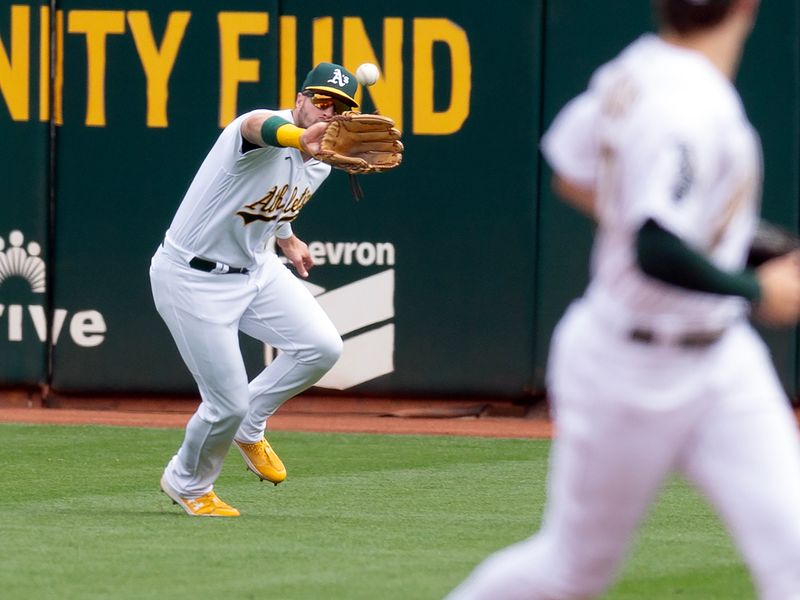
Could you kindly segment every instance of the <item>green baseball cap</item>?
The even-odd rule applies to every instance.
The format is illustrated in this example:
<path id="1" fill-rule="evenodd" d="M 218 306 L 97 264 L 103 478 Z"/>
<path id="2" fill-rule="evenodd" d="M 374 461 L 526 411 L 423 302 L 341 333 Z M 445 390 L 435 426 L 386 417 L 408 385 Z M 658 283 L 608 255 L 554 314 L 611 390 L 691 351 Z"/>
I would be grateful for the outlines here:
<path id="1" fill-rule="evenodd" d="M 354 97 L 358 86 L 358 82 L 353 74 L 340 65 L 326 62 L 322 62 L 315 66 L 307 75 L 303 83 L 301 92 L 310 91 L 328 95 L 339 99 L 351 107 L 359 107 Z"/>

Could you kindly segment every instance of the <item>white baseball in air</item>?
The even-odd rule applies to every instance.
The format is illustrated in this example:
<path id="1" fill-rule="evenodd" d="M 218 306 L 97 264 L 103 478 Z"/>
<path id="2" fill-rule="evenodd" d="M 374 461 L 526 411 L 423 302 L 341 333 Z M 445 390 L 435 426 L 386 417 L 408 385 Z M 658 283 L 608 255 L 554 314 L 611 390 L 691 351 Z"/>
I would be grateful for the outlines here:
<path id="1" fill-rule="evenodd" d="M 375 64 L 369 63 L 362 63 L 357 69 L 355 75 L 358 82 L 364 86 L 371 86 L 378 80 L 380 73 L 378 68 Z"/>

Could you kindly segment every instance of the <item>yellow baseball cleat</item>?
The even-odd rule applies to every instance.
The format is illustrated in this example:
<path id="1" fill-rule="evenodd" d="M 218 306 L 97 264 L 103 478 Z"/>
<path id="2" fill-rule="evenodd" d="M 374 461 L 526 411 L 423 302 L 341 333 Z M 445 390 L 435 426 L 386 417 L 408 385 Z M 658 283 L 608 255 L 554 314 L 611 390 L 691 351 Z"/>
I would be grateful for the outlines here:
<path id="1" fill-rule="evenodd" d="M 218 517 L 236 517 L 241 515 L 238 510 L 224 502 L 212 491 L 197 498 L 187 498 L 180 496 L 176 490 L 170 486 L 162 475 L 160 485 L 161 489 L 166 495 L 172 499 L 173 503 L 179 505 L 189 516 Z"/>
<path id="2" fill-rule="evenodd" d="M 270 481 L 276 485 L 286 479 L 287 474 L 285 466 L 265 438 L 262 438 L 259 442 L 253 443 L 247 443 L 234 440 L 234 441 L 244 460 L 248 469 L 254 473 L 262 480 Z"/>

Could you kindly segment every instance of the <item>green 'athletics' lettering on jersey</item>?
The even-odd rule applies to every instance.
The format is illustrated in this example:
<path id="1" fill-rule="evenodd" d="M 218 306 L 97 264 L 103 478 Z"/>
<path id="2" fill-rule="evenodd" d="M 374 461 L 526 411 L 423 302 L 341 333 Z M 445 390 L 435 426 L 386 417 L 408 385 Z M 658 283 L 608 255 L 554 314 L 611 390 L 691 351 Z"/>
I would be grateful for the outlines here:
<path id="1" fill-rule="evenodd" d="M 293 188 L 290 197 L 286 198 L 289 188 L 287 184 L 279 188 L 276 184 L 269 190 L 267 194 L 252 204 L 248 204 L 235 213 L 242 218 L 245 226 L 255 221 L 271 221 L 278 220 L 282 222 L 291 221 L 297 218 L 299 212 L 310 199 L 312 194 L 308 187 L 301 194 L 297 186 Z"/>

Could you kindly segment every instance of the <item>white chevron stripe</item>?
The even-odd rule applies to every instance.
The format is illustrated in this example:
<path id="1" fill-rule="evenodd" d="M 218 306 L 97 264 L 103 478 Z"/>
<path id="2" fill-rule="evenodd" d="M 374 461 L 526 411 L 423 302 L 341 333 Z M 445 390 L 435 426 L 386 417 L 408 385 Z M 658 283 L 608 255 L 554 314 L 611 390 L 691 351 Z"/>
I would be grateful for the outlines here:
<path id="1" fill-rule="evenodd" d="M 339 390 L 347 389 L 362 383 L 394 371 L 393 353 L 394 347 L 395 328 L 392 323 L 375 330 L 372 330 L 345 341 L 342 356 L 335 366 L 316 385 L 320 387 Z"/>
<path id="2" fill-rule="evenodd" d="M 394 307 L 394 268 L 385 271 L 317 296 L 319 302 L 336 326 L 339 333 L 343 335 L 364 327 L 390 319 L 395 316 Z"/>

